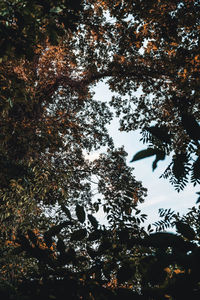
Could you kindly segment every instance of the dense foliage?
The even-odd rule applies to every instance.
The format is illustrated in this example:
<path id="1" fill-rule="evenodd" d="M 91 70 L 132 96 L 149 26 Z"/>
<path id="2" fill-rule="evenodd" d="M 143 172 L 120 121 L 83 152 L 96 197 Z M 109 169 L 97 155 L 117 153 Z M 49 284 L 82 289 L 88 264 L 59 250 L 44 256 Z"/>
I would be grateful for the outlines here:
<path id="1" fill-rule="evenodd" d="M 126 154 L 123 148 L 116 149 L 106 127 L 113 118 L 113 109 L 120 122 L 120 130 L 129 131 L 141 128 L 144 143 L 149 143 L 149 147 L 133 156 L 132 161 L 155 155 L 153 169 L 168 155 L 172 155 L 172 161 L 162 176 L 169 178 L 179 191 L 187 184 L 189 173 L 193 183 L 198 184 L 200 179 L 199 138 L 199 33 L 199 1 L 147 1 L 143 0 L 129 1 L 90 0 L 78 1 L 36 1 L 14 0 L 0 3 L 0 30 L 2 37 L 0 48 L 0 79 L 1 83 L 0 100 L 0 169 L 1 227 L 0 286 L 1 296 L 8 299 L 34 299 L 39 296 L 45 299 L 62 299 L 64 293 L 71 299 L 182 299 L 183 295 L 199 300 L 199 272 L 196 263 L 199 259 L 199 209 L 193 208 L 184 218 L 171 211 L 161 211 L 162 220 L 155 224 L 158 231 L 154 233 L 150 225 L 146 231 L 142 224 L 146 217 L 137 207 L 138 203 L 144 201 L 146 191 L 133 175 L 133 169 L 126 165 Z M 103 78 L 114 93 L 110 103 L 95 101 L 93 88 Z M 176 226 L 177 234 L 160 232 L 171 226 Z M 95 159 L 86 159 L 96 150 L 103 152 Z M 104 221 L 98 220 L 99 215 L 104 215 Z"/>

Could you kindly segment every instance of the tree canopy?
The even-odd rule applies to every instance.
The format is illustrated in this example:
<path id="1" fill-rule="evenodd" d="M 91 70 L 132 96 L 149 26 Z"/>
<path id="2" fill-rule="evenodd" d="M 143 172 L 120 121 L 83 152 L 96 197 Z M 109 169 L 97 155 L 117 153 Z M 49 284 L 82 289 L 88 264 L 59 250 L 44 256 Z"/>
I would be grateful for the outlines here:
<path id="1" fill-rule="evenodd" d="M 156 223 L 157 230 L 162 231 L 171 226 L 176 226 L 177 234 L 154 232 L 150 225 L 146 230 L 142 224 L 146 217 L 138 208 L 137 204 L 144 201 L 146 190 L 133 174 L 134 169 L 127 166 L 126 153 L 123 148 L 116 149 L 107 129 L 115 114 L 120 119 L 120 130 L 125 131 L 141 130 L 143 142 L 149 146 L 133 156 L 132 162 L 155 154 L 153 169 L 168 155 L 172 155 L 172 161 L 162 176 L 169 179 L 178 191 L 187 184 L 189 175 L 194 185 L 199 184 L 200 177 L 199 140 L 199 47 L 199 1 L 138 1 L 95 1 L 91 0 L 77 1 L 35 1 L 16 0 L 1 2 L 0 29 L 2 37 L 0 44 L 0 79 L 1 83 L 0 98 L 0 164 L 1 232 L 0 236 L 1 250 L 1 296 L 19 299 L 34 299 L 38 295 L 46 299 L 61 299 L 63 292 L 69 294 L 72 299 L 166 299 L 181 299 L 184 294 L 199 300 L 199 274 L 195 261 L 199 259 L 199 240 L 198 209 L 194 208 L 184 218 L 172 211 L 161 211 L 162 220 Z M 105 80 L 111 91 L 115 92 L 109 103 L 97 101 L 94 96 L 93 88 L 100 80 Z M 86 157 L 95 150 L 103 151 L 97 159 L 91 161 Z M 105 221 L 101 223 L 94 214 L 104 212 Z"/>

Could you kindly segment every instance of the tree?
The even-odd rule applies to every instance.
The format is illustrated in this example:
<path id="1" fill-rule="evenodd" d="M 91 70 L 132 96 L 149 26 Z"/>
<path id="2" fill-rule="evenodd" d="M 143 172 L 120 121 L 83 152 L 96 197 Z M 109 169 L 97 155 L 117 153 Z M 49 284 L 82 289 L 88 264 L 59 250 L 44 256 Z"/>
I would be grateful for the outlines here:
<path id="1" fill-rule="evenodd" d="M 199 16 L 197 12 L 199 5 L 198 1 L 161 1 L 135 1 L 133 5 L 120 3 L 111 9 L 111 14 L 120 20 L 129 16 L 129 21 L 119 25 L 117 38 L 119 47 L 117 50 L 118 58 L 124 60 L 124 64 L 129 63 L 129 68 L 131 75 L 128 82 L 124 70 L 120 70 L 124 76 L 119 80 L 113 80 L 113 89 L 122 94 L 138 88 L 138 81 L 142 87 L 142 93 L 140 98 L 131 96 L 122 103 L 118 97 L 111 102 L 117 109 L 118 115 L 122 113 L 121 129 L 127 131 L 140 128 L 143 134 L 143 142 L 150 142 L 150 148 L 155 149 L 156 158 L 153 166 L 154 170 L 158 161 L 166 155 L 172 154 L 173 158 L 171 163 L 163 174 L 164 179 L 169 177 L 177 190 L 183 189 L 188 181 L 189 173 L 194 184 L 199 183 L 199 102 L 198 87 L 199 43 L 199 28 L 198 24 Z M 129 109 L 131 102 L 136 106 L 133 112 Z M 122 42 L 125 35 L 128 44 Z M 131 42 L 136 46 L 130 47 Z M 133 73 L 137 70 L 137 74 Z"/>
<path id="2" fill-rule="evenodd" d="M 59 290 L 72 288 L 71 299 L 100 299 L 125 298 L 148 299 L 152 296 L 157 299 L 168 295 L 179 299 L 180 295 L 171 293 L 170 277 L 165 269 L 177 263 L 177 256 L 183 253 L 183 270 L 189 254 L 181 249 L 185 248 L 192 252 L 188 259 L 198 258 L 198 248 L 193 244 L 194 236 L 189 242 L 178 236 L 169 234 L 151 235 L 151 227 L 147 233 L 140 223 L 146 218 L 137 208 L 137 203 L 143 201 L 146 191 L 134 177 L 131 168 L 127 167 L 123 148 L 116 150 L 106 128 L 113 116 L 108 105 L 93 98 L 92 86 L 105 78 L 111 90 L 118 93 L 110 102 L 121 122 L 121 130 L 134 130 L 140 128 L 144 135 L 144 141 L 151 142 L 151 147 L 136 156 L 133 160 L 152 155 L 156 156 L 153 167 L 168 154 L 173 153 L 174 157 L 164 176 L 170 176 L 178 188 L 182 188 L 186 182 L 187 173 L 191 170 L 194 183 L 199 181 L 198 102 L 199 30 L 198 1 L 111 1 L 90 1 L 78 2 L 78 10 L 72 6 L 72 1 L 49 1 L 42 4 L 35 1 L 8 1 L 3 4 L 2 23 L 4 49 L 2 53 L 1 72 L 1 112 L 0 184 L 2 225 L 1 242 L 3 250 L 2 257 L 2 279 L 14 284 L 20 296 L 25 284 L 28 288 L 23 296 L 35 298 L 37 292 L 47 299 L 61 297 Z M 85 153 L 100 149 L 103 145 L 107 150 L 94 161 L 87 160 Z M 103 209 L 108 224 L 99 224 L 93 214 Z M 10 276 L 14 264 L 22 266 L 23 272 Z M 198 288 L 198 279 L 187 289 L 192 293 Z M 150 277 L 153 267 L 157 270 L 155 279 Z M 142 94 L 136 98 L 135 93 L 140 88 Z M 95 197 L 96 192 L 100 193 L 99 198 Z M 179 278 L 174 281 L 177 287 Z M 14 260 L 18 252 L 18 261 Z M 25 45 L 19 49 L 19 44 Z"/>
<path id="3" fill-rule="evenodd" d="M 77 69 L 77 75 L 73 75 L 77 66 L 74 53 L 70 50 L 73 36 L 66 31 L 65 40 L 61 41 L 59 46 L 52 45 L 51 40 L 47 41 L 41 40 L 35 51 L 33 59 L 27 60 L 26 56 L 18 59 L 10 57 L 1 65 L 2 73 L 2 95 L 1 126 L 2 130 L 1 163 L 1 216 L 2 272 L 1 281 L 16 285 L 20 294 L 20 281 L 26 282 L 34 279 L 37 285 L 37 277 L 42 278 L 43 285 L 47 284 L 46 288 L 40 290 L 48 298 L 59 290 L 48 290 L 49 278 L 53 278 L 58 285 L 58 275 L 68 287 L 74 283 L 73 297 L 79 297 L 79 293 L 96 293 L 95 286 L 104 292 L 103 284 L 110 283 L 111 275 L 115 276 L 118 269 L 118 263 L 131 255 L 130 250 L 118 245 L 118 232 L 124 231 L 127 235 L 133 234 L 131 229 L 134 223 L 134 235 L 145 234 L 139 228 L 139 224 L 146 216 L 134 216 L 139 212 L 136 207 L 137 202 L 142 201 L 146 191 L 133 177 L 131 168 L 127 167 L 125 160 L 126 154 L 123 149 L 115 149 L 112 141 L 107 132 L 106 125 L 112 117 L 107 105 L 93 100 L 88 88 L 88 84 L 96 79 Z M 87 161 L 84 153 L 99 149 L 102 145 L 108 147 L 107 154 L 103 154 L 93 162 Z M 92 213 L 98 212 L 101 207 L 104 211 L 108 225 L 99 225 Z M 97 189 L 94 194 L 91 184 L 94 176 Z M 35 285 L 26 292 L 35 297 Z M 95 200 L 94 195 L 98 190 L 100 200 Z M 110 262 L 110 258 L 113 253 L 117 254 L 115 259 Z M 87 282 L 86 287 L 81 291 Z"/>

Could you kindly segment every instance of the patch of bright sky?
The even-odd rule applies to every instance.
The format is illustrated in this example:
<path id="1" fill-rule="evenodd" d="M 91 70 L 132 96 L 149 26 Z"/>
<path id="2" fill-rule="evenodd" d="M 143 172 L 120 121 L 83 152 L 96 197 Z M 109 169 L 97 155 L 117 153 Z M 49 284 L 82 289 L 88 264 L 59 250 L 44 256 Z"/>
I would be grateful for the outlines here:
<path id="1" fill-rule="evenodd" d="M 130 164 L 130 161 L 135 153 L 147 147 L 140 140 L 141 137 L 139 131 L 124 132 L 118 131 L 119 123 L 116 117 L 112 122 L 108 127 L 110 135 L 112 136 L 116 147 L 124 146 L 125 150 L 128 154 L 127 161 L 129 166 L 134 167 L 134 173 L 136 180 L 141 181 L 144 187 L 148 189 L 147 196 L 145 202 L 139 205 L 139 209 L 140 209 L 149 216 L 146 224 L 153 223 L 159 220 L 159 216 L 158 212 L 159 208 L 171 209 L 182 214 L 187 213 L 189 207 L 194 206 L 197 199 L 196 191 L 199 191 L 198 187 L 194 188 L 190 183 L 182 192 L 178 193 L 167 179 L 159 179 L 160 176 L 168 165 L 169 159 L 159 162 L 156 170 L 152 173 L 152 164 L 153 158 L 147 158 Z M 101 101 L 109 102 L 112 96 L 112 94 L 104 82 L 100 82 L 94 89 L 95 93 L 94 98 Z M 90 159 L 95 159 L 98 155 L 98 153 L 94 153 L 90 155 Z"/>

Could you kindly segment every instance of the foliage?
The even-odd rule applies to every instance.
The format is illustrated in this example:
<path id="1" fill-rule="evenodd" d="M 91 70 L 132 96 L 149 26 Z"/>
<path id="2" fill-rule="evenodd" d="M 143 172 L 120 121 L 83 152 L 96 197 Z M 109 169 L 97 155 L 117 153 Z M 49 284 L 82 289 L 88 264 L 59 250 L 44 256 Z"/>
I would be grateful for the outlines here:
<path id="1" fill-rule="evenodd" d="M 0 7 L 0 30 L 2 37 L 0 48 L 0 129 L 0 167 L 1 231 L 0 237 L 1 251 L 1 266 L 0 289 L 2 297 L 9 299 L 34 299 L 38 297 L 45 299 L 60 299 L 65 292 L 72 299 L 182 299 L 184 294 L 193 299 L 199 299 L 199 274 L 196 262 L 199 258 L 199 225 L 198 212 L 194 209 L 183 218 L 171 211 L 160 211 L 164 219 L 155 224 L 160 231 L 174 225 L 177 229 L 177 234 L 162 232 L 153 233 L 150 225 L 146 231 L 142 225 L 146 217 L 137 207 L 138 202 L 143 202 L 146 191 L 133 175 L 133 169 L 126 165 L 126 153 L 123 148 L 116 149 L 106 127 L 113 118 L 112 107 L 120 120 L 120 130 L 127 131 L 141 129 L 144 143 L 149 143 L 149 147 L 133 156 L 133 161 L 155 155 L 153 170 L 157 167 L 157 163 L 172 153 L 172 161 L 163 175 L 180 191 L 188 182 L 189 172 L 194 185 L 199 182 L 199 1 L 111 1 L 107 0 L 101 1 L 34 1 L 16 0 L 1 2 Z M 109 104 L 95 100 L 92 87 L 103 78 L 115 94 Z M 95 160 L 89 159 L 94 150 L 102 151 Z M 104 214 L 104 221 L 98 220 L 95 214 Z M 136 90 L 141 94 L 136 97 Z"/>
<path id="2" fill-rule="evenodd" d="M 70 30 L 74 31 L 76 27 L 81 9 L 81 1 L 77 0 L 73 1 L 69 0 L 40 1 L 36 0 L 32 1 L 22 0 L 16 0 L 12 1 L 2 1 L 0 5 L 0 32 L 1 38 L 0 55 L 1 61 L 6 61 L 11 58 L 12 59 L 24 57 L 32 60 L 34 55 L 35 48 L 47 39 L 54 45 L 58 43 L 60 38 L 65 34 L 65 30 Z"/>

